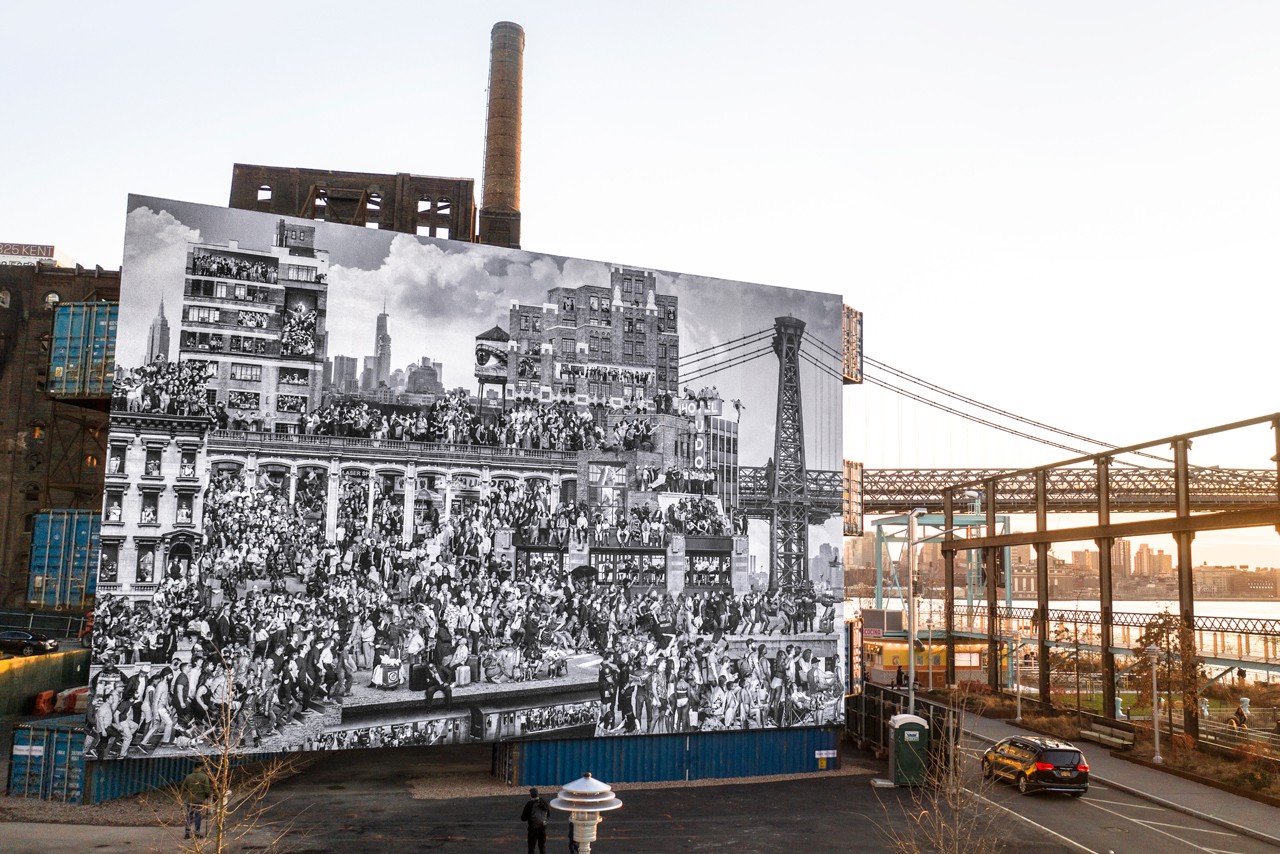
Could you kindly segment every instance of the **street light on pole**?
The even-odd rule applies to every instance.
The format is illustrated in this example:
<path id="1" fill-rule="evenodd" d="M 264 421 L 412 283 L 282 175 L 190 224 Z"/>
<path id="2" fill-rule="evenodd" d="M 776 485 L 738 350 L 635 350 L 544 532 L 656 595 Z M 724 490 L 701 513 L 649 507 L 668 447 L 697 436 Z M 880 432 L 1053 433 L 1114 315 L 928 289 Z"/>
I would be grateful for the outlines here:
<path id="1" fill-rule="evenodd" d="M 929 677 L 928 681 L 929 691 L 932 692 L 933 688 L 933 669 L 932 650 L 933 630 L 934 620 L 931 613 L 926 622 L 928 633 L 928 671 Z"/>
<path id="2" fill-rule="evenodd" d="M 915 547 L 930 540 L 947 535 L 959 529 L 958 527 L 943 530 L 929 536 L 916 539 L 917 518 L 927 512 L 926 508 L 915 508 L 907 516 L 907 554 L 908 588 L 905 601 L 908 612 L 908 712 L 915 715 L 916 656 L 915 647 L 917 639 L 915 589 L 916 560 Z M 932 665 L 930 665 L 930 679 L 932 682 Z M 930 644 L 932 631 L 930 626 Z"/>
<path id="3" fill-rule="evenodd" d="M 1022 723 L 1021 702 L 1021 682 L 1020 678 L 1021 662 L 1021 652 L 1022 638 L 1020 630 L 1014 634 L 1014 645 L 1013 654 L 1015 658 L 1015 681 L 1016 711 L 1015 722 L 1020 724 Z"/>
<path id="4" fill-rule="evenodd" d="M 916 612 L 915 589 L 916 556 L 915 552 L 917 517 L 927 511 L 923 508 L 918 508 L 911 511 L 907 518 L 908 596 L 907 595 L 908 620 L 908 713 L 914 715 L 915 711 L 916 660 Z"/>
<path id="5" fill-rule="evenodd" d="M 1154 645 L 1147 646 L 1146 652 L 1149 657 L 1151 668 L 1152 708 L 1152 717 L 1154 744 L 1154 754 L 1152 760 L 1154 764 L 1164 764 L 1160 749 L 1160 737 L 1159 714 L 1158 708 L 1159 700 L 1157 680 L 1157 674 L 1159 649 Z"/>

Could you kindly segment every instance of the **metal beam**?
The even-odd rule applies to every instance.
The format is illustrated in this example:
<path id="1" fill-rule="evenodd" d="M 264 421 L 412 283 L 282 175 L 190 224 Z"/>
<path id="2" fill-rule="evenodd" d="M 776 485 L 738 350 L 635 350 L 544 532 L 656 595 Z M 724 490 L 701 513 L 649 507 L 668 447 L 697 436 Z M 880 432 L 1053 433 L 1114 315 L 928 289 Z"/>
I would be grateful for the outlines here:
<path id="1" fill-rule="evenodd" d="M 1164 518 L 1111 524 L 1106 526 L 1091 526 L 1057 529 L 1041 532 L 1019 532 L 989 537 L 981 537 L 944 541 L 941 547 L 944 552 L 949 549 L 956 551 L 982 548 L 1032 545 L 1038 542 L 1049 543 L 1094 540 L 1102 537 L 1119 538 L 1165 534 L 1190 533 L 1205 531 L 1280 525 L 1280 505 L 1271 507 L 1226 511 L 1180 518 Z"/>
<path id="2" fill-rule="evenodd" d="M 1111 550 L 1114 539 L 1102 537 L 1095 541 L 1099 549 L 1099 574 L 1101 629 L 1101 674 L 1103 694 L 1103 717 L 1112 720 L 1116 718 L 1115 658 L 1111 651 L 1112 641 L 1113 582 L 1112 573 Z M 1109 457 L 1097 462 L 1098 504 L 1098 522 L 1101 527 L 1110 526 L 1110 514 Z"/>
<path id="3" fill-rule="evenodd" d="M 1051 692 L 1048 629 L 1049 595 L 1048 562 L 1050 548 L 1048 543 L 1039 543 L 1035 545 L 1036 561 L 1037 593 L 1037 613 L 1040 618 L 1037 627 L 1037 655 L 1039 696 L 1047 702 L 1052 703 Z M 1041 471 L 1036 473 L 1036 530 L 1040 532 L 1047 530 L 1047 472 Z"/>
<path id="4" fill-rule="evenodd" d="M 989 546 L 984 549 L 984 566 L 987 577 L 986 589 L 988 616 L 988 625 L 997 629 L 989 633 L 988 646 L 988 679 L 989 687 L 999 692 L 1002 669 L 1000 662 L 998 632 L 998 589 L 999 580 L 998 576 L 997 555 L 1000 549 L 995 546 Z M 996 531 L 996 482 L 993 478 L 986 483 L 985 509 L 986 513 L 986 532 Z"/>

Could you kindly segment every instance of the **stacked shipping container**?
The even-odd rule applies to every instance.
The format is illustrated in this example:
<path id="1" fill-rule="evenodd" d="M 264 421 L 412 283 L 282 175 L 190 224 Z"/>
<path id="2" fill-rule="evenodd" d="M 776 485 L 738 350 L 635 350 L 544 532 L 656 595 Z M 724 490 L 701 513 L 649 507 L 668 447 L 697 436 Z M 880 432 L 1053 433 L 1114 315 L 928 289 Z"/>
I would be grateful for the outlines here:
<path id="1" fill-rule="evenodd" d="M 99 551 L 100 516 L 98 512 L 79 510 L 51 510 L 37 514 L 34 521 L 33 540 L 30 563 L 28 605 L 36 608 L 56 610 L 86 610 L 92 607 L 95 590 Z"/>
<path id="2" fill-rule="evenodd" d="M 112 394 L 114 354 L 119 304 L 110 302 L 65 303 L 57 308 L 54 320 L 47 385 L 48 394 L 56 398 L 109 398 Z"/>

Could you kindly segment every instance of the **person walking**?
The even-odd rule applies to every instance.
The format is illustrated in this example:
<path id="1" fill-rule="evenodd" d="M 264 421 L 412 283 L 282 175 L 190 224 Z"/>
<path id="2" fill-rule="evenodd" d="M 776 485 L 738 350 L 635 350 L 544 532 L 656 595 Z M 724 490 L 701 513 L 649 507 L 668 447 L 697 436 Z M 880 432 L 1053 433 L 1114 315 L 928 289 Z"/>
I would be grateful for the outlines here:
<path id="1" fill-rule="evenodd" d="M 521 820 L 527 823 L 528 854 L 533 854 L 536 845 L 539 854 L 545 854 L 546 849 L 547 827 L 550 816 L 550 809 L 548 803 L 540 796 L 537 788 L 530 788 L 529 793 L 529 799 L 524 806 L 521 816 Z"/>
<path id="2" fill-rule="evenodd" d="M 184 778 L 182 785 L 183 800 L 185 811 L 184 839 L 191 839 L 193 834 L 198 837 L 203 837 L 202 828 L 202 821 L 212 790 L 212 781 L 202 767 L 198 767 Z"/>

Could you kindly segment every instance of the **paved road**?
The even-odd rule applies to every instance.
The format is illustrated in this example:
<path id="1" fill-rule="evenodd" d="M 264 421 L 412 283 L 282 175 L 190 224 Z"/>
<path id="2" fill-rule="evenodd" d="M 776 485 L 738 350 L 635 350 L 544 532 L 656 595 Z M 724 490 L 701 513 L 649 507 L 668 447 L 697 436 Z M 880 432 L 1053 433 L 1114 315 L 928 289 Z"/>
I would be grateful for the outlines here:
<path id="1" fill-rule="evenodd" d="M 895 789 L 878 801 L 868 775 L 764 784 L 623 792 L 624 809 L 609 815 L 600 828 L 599 851 L 614 854 L 649 852 L 729 852 L 740 854 L 879 852 L 894 850 L 877 826 L 889 821 L 904 824 L 911 800 Z M 518 819 L 525 796 L 420 802 L 373 792 L 346 795 L 339 806 L 333 799 L 290 792 L 290 807 L 308 807 L 299 823 L 298 848 L 308 852 L 346 852 L 376 845 L 378 851 L 523 851 L 525 832 Z M 1008 836 L 1020 852 L 1065 852 L 1071 849 L 1020 822 L 1010 823 Z M 557 815 L 550 835 L 557 840 L 551 850 L 563 850 L 567 823 Z"/>
<path id="2" fill-rule="evenodd" d="M 882 770 L 751 784 L 620 790 L 624 808 L 606 817 L 596 849 L 603 854 L 638 854 L 642 852 L 703 852 L 707 854 L 834 854 L 894 851 L 884 826 L 906 827 L 918 808 L 909 789 L 872 789 L 871 778 L 884 774 Z M 518 819 L 525 797 L 521 790 L 498 796 L 419 800 L 412 796 L 414 785 L 452 770 L 435 766 L 440 748 L 335 752 L 272 791 L 281 818 L 294 820 L 287 850 L 302 854 L 361 851 L 524 852 L 525 831 Z M 967 783 L 990 801 L 997 812 L 990 829 L 1020 854 L 1276 854 L 1279 849 L 1096 783 L 1083 799 L 1048 794 L 1020 795 L 1011 785 L 981 786 L 975 758 L 969 758 Z M 168 831 L 157 829 L 0 825 L 0 851 L 51 854 L 172 848 Z M 459 751 L 461 768 L 487 767 L 487 750 Z M 555 815 L 549 851 L 564 852 L 565 818 Z M 870 769 L 877 765 L 866 754 L 852 753 L 848 758 Z"/>
<path id="3" fill-rule="evenodd" d="M 991 801 L 1075 842 L 1074 851 L 1099 854 L 1179 854 L 1197 852 L 1213 854 L 1276 854 L 1280 849 L 1205 821 L 1162 807 L 1121 791 L 1093 782 L 1088 793 L 1079 799 L 1048 793 L 1021 796 L 1013 786 L 1000 784 L 983 792 Z"/>

